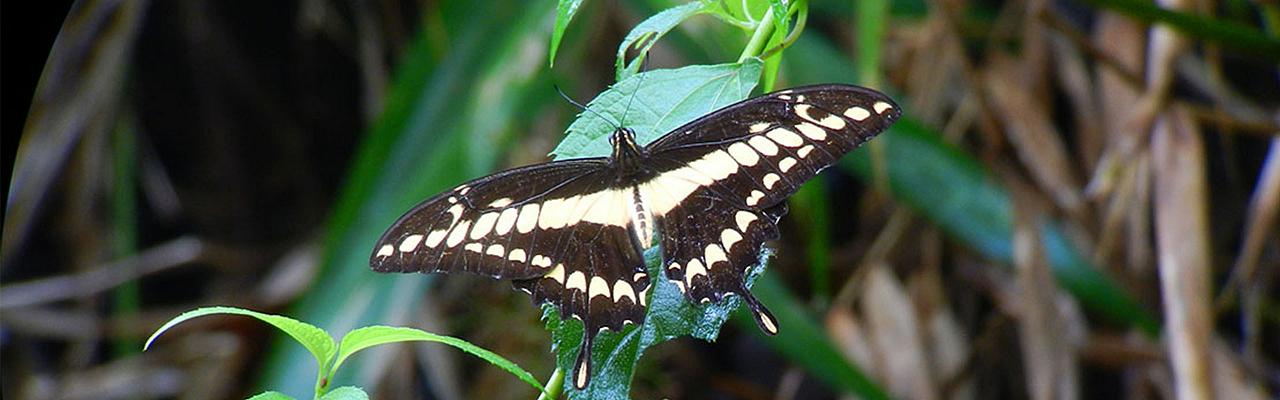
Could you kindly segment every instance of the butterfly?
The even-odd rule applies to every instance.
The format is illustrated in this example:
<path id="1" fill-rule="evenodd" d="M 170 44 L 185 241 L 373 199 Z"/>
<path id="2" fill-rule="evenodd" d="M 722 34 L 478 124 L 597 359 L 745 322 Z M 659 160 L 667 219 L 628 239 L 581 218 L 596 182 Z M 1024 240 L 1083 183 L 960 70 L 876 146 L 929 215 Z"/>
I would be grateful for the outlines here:
<path id="1" fill-rule="evenodd" d="M 642 324 L 654 279 L 668 279 L 694 303 L 719 302 L 730 294 L 743 297 L 760 329 L 772 336 L 779 330 L 775 317 L 745 288 L 745 274 L 758 263 L 763 243 L 780 237 L 776 223 L 786 211 L 786 199 L 806 181 L 894 123 L 901 114 L 896 104 L 882 93 L 855 85 L 827 84 L 782 90 L 733 104 L 696 119 L 643 146 L 636 142 L 635 132 L 622 126 L 610 134 L 611 156 L 561 160 L 507 170 L 467 182 L 420 203 L 395 222 L 376 243 L 369 265 L 377 272 L 468 273 L 512 281 L 515 288 L 530 295 L 535 304 L 550 303 L 566 318 L 581 319 L 585 333 L 572 372 L 574 386 L 581 391 L 589 383 L 592 341 L 602 330 L 621 331 L 626 324 Z M 662 264 L 660 276 L 650 276 L 642 254 L 656 243 L 661 247 Z"/>

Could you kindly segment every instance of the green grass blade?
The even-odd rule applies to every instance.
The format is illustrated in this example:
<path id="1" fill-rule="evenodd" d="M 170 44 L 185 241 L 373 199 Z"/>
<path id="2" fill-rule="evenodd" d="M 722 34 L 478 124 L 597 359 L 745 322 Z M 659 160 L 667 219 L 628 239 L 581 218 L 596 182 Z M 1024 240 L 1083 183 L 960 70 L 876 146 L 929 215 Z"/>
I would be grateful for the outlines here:
<path id="1" fill-rule="evenodd" d="M 357 329 L 344 336 L 340 343 L 333 369 L 337 369 L 347 358 L 361 350 L 382 344 L 416 341 L 425 341 L 445 344 L 476 356 L 510 373 L 541 392 L 542 386 L 532 374 L 502 356 L 458 338 L 436 334 L 412 328 L 383 326 L 369 326 Z"/>
<path id="2" fill-rule="evenodd" d="M 177 324 L 196 318 L 209 315 L 226 314 L 249 316 L 271 324 L 292 338 L 312 354 L 315 362 L 308 364 L 318 365 L 328 362 L 334 355 L 336 351 L 336 345 L 328 333 L 310 324 L 286 317 L 231 307 L 206 307 L 186 312 L 172 319 L 160 327 L 149 337 L 144 346 L 144 350 L 149 348 L 159 336 Z M 308 379 L 309 385 L 312 380 Z"/>

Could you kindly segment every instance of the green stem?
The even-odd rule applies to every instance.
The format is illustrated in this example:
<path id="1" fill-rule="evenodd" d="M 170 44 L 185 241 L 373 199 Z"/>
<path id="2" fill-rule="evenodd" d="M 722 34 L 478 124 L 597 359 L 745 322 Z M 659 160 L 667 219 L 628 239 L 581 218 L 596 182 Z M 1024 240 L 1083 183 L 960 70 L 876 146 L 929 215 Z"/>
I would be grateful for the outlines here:
<path id="1" fill-rule="evenodd" d="M 559 398 L 563 387 L 564 371 L 560 368 L 556 368 L 544 387 L 537 400 L 550 400 Z"/>
<path id="2" fill-rule="evenodd" d="M 774 16 L 771 8 L 757 24 L 754 32 L 750 40 L 737 61 L 740 63 L 745 61 L 749 58 L 759 55 L 768 39 L 772 33 Z"/>

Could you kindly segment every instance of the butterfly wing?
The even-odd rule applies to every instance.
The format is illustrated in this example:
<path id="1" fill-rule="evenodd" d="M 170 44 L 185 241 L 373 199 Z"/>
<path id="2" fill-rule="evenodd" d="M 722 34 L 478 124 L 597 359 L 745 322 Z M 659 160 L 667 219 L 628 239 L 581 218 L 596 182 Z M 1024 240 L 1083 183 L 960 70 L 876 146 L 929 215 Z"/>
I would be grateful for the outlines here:
<path id="1" fill-rule="evenodd" d="M 770 334 L 778 332 L 775 318 L 744 288 L 744 272 L 756 264 L 763 242 L 777 238 L 776 220 L 785 212 L 785 201 L 801 184 L 892 124 L 901 113 L 889 97 L 870 89 L 845 85 L 820 85 L 780 91 L 732 105 L 680 127 L 646 147 L 651 165 L 657 177 L 642 185 L 642 192 L 660 227 L 666 277 L 682 288 L 691 300 L 699 302 L 718 301 L 730 293 L 745 297 L 761 329 Z"/>
<path id="2" fill-rule="evenodd" d="M 585 387 L 590 371 L 590 350 L 594 337 L 603 329 L 618 331 L 627 323 L 642 323 L 650 283 L 638 242 L 631 233 L 631 216 L 636 207 L 634 186 L 616 186 L 615 174 L 605 159 L 580 159 L 539 164 L 511 170 L 468 182 L 419 204 L 394 223 L 376 244 L 369 264 L 377 272 L 463 272 L 511 280 L 516 288 L 530 294 L 535 304 L 550 303 L 556 306 L 563 318 L 577 318 L 584 323 L 584 340 L 575 369 L 575 385 Z"/>

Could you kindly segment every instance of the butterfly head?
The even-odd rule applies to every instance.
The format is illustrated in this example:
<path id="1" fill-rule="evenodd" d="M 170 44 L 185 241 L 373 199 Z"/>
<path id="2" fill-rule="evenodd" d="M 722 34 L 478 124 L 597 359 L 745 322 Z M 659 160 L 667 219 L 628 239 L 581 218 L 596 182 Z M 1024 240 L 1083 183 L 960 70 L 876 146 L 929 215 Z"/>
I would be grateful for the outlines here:
<path id="1" fill-rule="evenodd" d="M 624 175 L 629 175 L 640 171 L 640 163 L 644 156 L 643 150 L 636 141 L 635 133 L 632 129 L 626 128 L 618 128 L 611 134 L 609 138 L 612 150 L 610 158 Z"/>

